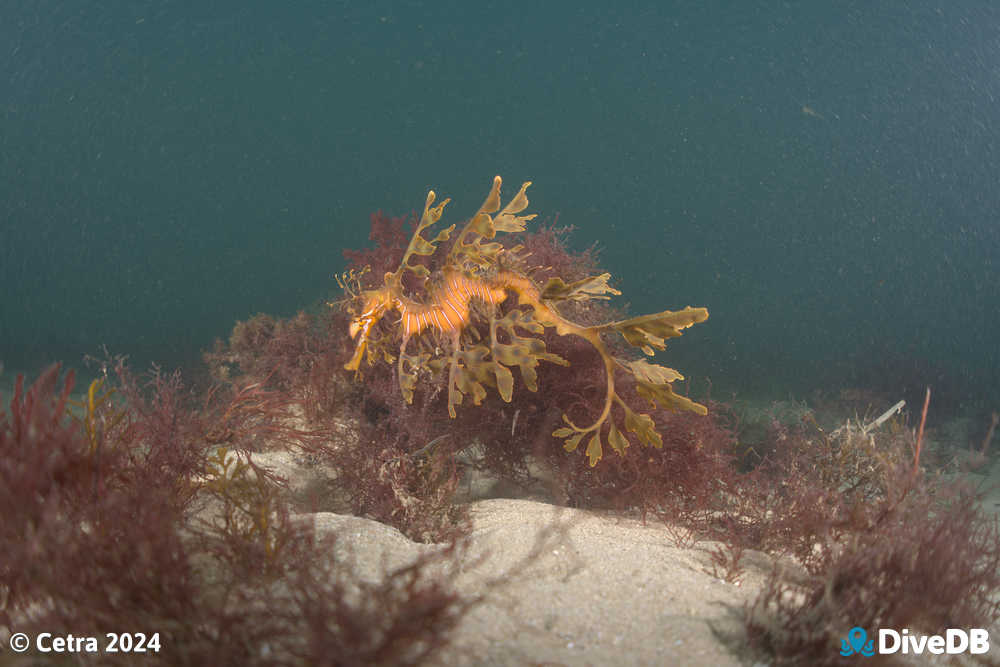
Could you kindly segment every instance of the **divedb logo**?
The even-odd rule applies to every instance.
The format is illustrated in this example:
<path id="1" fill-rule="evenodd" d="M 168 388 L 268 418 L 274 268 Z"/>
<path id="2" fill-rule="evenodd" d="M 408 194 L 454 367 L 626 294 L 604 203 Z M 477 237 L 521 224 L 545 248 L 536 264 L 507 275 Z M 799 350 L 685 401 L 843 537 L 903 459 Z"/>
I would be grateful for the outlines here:
<path id="1" fill-rule="evenodd" d="M 841 640 L 840 655 L 845 657 L 855 655 L 868 657 L 877 654 L 958 654 L 962 653 L 979 654 L 987 653 L 990 647 L 988 631 L 980 628 L 966 629 L 948 628 L 944 635 L 911 635 L 908 630 L 880 629 L 878 633 L 878 643 L 876 648 L 874 639 L 870 639 L 866 630 L 860 627 L 854 627 L 848 633 L 846 638 Z"/>

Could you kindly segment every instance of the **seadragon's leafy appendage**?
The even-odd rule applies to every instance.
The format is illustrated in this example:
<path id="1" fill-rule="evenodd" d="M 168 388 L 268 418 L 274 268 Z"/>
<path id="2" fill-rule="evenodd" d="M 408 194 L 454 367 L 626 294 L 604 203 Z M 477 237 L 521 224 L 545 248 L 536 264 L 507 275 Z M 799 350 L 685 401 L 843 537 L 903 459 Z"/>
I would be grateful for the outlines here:
<path id="1" fill-rule="evenodd" d="M 611 274 L 605 273 L 568 284 L 556 277 L 539 287 L 509 256 L 516 258 L 519 247 L 508 249 L 494 239 L 498 232 L 520 232 L 535 215 L 520 215 L 528 206 L 526 191 L 531 182 L 524 183 L 514 198 L 501 208 L 501 178 L 497 176 L 486 200 L 453 241 L 441 269 L 433 274 L 424 264 L 410 262 L 417 255 L 429 257 L 440 251 L 440 244 L 451 239 L 456 225 L 441 230 L 430 239 L 423 233 L 440 220 L 448 198 L 435 205 L 435 192 L 429 191 L 421 219 L 396 270 L 385 274 L 382 286 L 372 290 L 348 290 L 354 299 L 350 335 L 357 340 L 355 352 L 344 368 L 359 372 L 363 361 L 397 363 L 400 390 L 409 403 L 422 373 L 446 371 L 448 411 L 453 418 L 466 396 L 479 406 L 491 387 L 508 403 L 513 397 L 515 366 L 528 390 L 537 391 L 537 366 L 543 361 L 566 366 L 570 362 L 548 351 L 540 335 L 549 327 L 562 336 L 573 335 L 588 341 L 602 358 L 606 373 L 606 393 L 600 416 L 591 424 L 580 427 L 563 414 L 564 425 L 552 434 L 564 440 L 565 450 L 573 452 L 586 437 L 586 454 L 592 467 L 602 458 L 604 438 L 620 454 L 630 445 L 626 432 L 634 434 L 643 445 L 663 446 L 651 415 L 635 411 L 616 392 L 616 371 L 632 376 L 638 393 L 655 406 L 706 414 L 706 407 L 672 392 L 672 382 L 684 378 L 676 370 L 648 362 L 612 356 L 601 334 L 619 333 L 626 342 L 650 356 L 665 347 L 666 340 L 681 335 L 682 330 L 709 317 L 707 309 L 690 307 L 591 326 L 580 325 L 560 315 L 559 302 L 604 299 L 619 292 L 607 284 Z M 390 312 L 399 313 L 398 349 L 391 348 L 398 336 L 379 335 L 378 323 Z M 422 298 L 408 295 L 404 289 L 404 275 L 411 272 L 421 284 Z M 434 332 L 443 345 L 415 344 L 410 352 L 410 340 Z M 518 305 L 500 316 L 498 306 L 513 295 Z M 345 275 L 343 285 L 359 284 L 358 274 Z M 473 326 L 474 319 L 488 324 L 488 331 Z M 616 419 L 616 404 L 622 416 Z"/>

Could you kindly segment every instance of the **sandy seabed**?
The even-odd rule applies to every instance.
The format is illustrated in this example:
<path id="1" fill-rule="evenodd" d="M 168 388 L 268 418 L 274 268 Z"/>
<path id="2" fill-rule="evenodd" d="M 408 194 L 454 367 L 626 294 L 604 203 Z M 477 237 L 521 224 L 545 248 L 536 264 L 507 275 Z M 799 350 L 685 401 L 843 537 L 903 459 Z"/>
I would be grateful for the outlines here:
<path id="1" fill-rule="evenodd" d="M 749 565 L 740 585 L 726 583 L 710 575 L 710 557 L 703 548 L 683 549 L 673 546 L 661 526 L 526 500 L 494 499 L 471 504 L 471 548 L 466 556 L 474 565 L 455 580 L 458 593 L 470 597 L 486 592 L 486 598 L 463 618 L 448 650 L 433 662 L 442 665 L 736 665 L 741 664 L 714 631 L 737 633 L 741 625 L 738 611 L 759 589 L 765 571 Z M 362 576 L 378 577 L 383 563 L 393 567 L 405 565 L 431 546 L 411 542 L 393 528 L 369 520 L 332 514 L 317 514 L 314 521 L 319 534 L 335 530 L 342 545 L 358 562 L 372 565 Z"/>
<path id="2" fill-rule="evenodd" d="M 494 498 L 469 503 L 472 529 L 453 584 L 463 598 L 483 597 L 461 620 L 448 647 L 428 664 L 445 666 L 542 665 L 691 665 L 716 667 L 771 664 L 766 656 L 756 656 L 745 648 L 744 607 L 758 596 L 774 561 L 765 553 L 748 551 L 742 556 L 740 579 L 730 584 L 715 575 L 710 551 L 717 543 L 702 540 L 689 547 L 677 547 L 679 534 L 660 523 L 614 513 L 569 509 L 531 500 Z M 437 546 L 413 542 L 394 528 L 365 518 L 322 512 L 311 515 L 318 536 L 337 535 L 337 558 L 352 559 L 361 578 L 378 582 L 385 572 L 408 564 Z M 978 658 L 946 656 L 899 656 L 895 664 L 998 664 L 1000 648 Z M 994 488 L 984 501 L 984 509 L 1000 515 L 1000 463 L 990 467 L 992 478 L 979 480 Z M 295 483 L 303 472 L 284 468 L 281 456 L 262 462 Z M 993 628 L 992 634 L 1000 642 L 1000 630 Z"/>

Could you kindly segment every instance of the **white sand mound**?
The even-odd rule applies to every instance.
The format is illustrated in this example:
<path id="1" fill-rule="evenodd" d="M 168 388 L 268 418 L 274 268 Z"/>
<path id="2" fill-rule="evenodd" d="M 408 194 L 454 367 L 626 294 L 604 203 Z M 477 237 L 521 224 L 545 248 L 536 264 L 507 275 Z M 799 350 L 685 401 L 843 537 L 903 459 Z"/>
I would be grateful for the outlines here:
<path id="1" fill-rule="evenodd" d="M 726 637 L 739 632 L 741 622 L 736 612 L 758 592 L 767 562 L 753 552 L 744 556 L 745 573 L 739 585 L 728 584 L 709 574 L 712 569 L 706 542 L 687 550 L 675 547 L 662 526 L 524 500 L 495 499 L 476 502 L 470 507 L 473 526 L 467 569 L 459 574 L 455 585 L 462 596 L 486 595 L 462 620 L 449 649 L 435 661 L 442 665 L 740 665 L 713 627 Z M 384 569 L 403 566 L 434 546 L 412 543 L 393 528 L 360 518 L 324 513 L 314 515 L 318 535 L 337 533 L 338 547 L 355 560 L 363 577 L 377 578 Z"/>

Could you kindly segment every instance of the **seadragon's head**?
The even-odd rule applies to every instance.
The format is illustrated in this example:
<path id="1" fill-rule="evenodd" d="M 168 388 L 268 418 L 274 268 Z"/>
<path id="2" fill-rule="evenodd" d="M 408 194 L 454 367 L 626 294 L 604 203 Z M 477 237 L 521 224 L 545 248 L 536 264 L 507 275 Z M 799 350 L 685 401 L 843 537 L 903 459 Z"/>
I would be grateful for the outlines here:
<path id="1" fill-rule="evenodd" d="M 387 279 L 387 284 L 380 288 L 363 292 L 361 296 L 363 303 L 360 314 L 351 321 L 349 331 L 351 338 L 357 340 L 356 348 L 352 358 L 345 364 L 344 369 L 358 371 L 361 361 L 369 347 L 373 329 L 387 312 L 393 308 L 395 300 L 394 293 Z"/>

